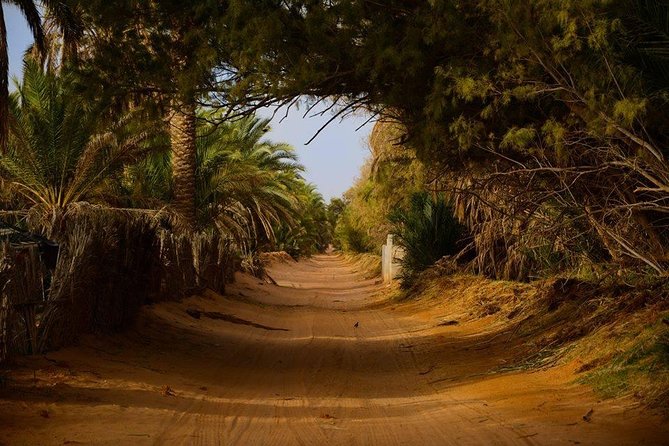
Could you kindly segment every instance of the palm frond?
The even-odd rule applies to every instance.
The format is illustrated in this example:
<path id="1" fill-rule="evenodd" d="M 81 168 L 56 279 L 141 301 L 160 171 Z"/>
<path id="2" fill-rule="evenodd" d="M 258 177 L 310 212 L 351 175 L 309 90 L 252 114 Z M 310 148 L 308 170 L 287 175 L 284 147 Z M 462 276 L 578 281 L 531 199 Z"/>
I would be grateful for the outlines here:
<path id="1" fill-rule="evenodd" d="M 624 42 L 624 51 L 627 62 L 639 68 L 650 86 L 656 91 L 669 89 L 669 2 L 665 0 L 631 0 L 625 9 L 623 20 L 625 27 L 623 36 Z"/>
<path id="2" fill-rule="evenodd" d="M 67 212 L 68 207 L 80 201 L 94 201 L 101 196 L 100 192 L 110 177 L 122 171 L 125 166 L 138 160 L 157 145 L 148 143 L 158 131 L 150 125 L 139 124 L 136 116 L 128 114 L 114 121 L 105 122 L 101 113 L 92 113 L 86 110 L 76 96 L 66 89 L 66 80 L 61 75 L 45 71 L 36 61 L 26 60 L 23 79 L 11 99 L 11 112 L 12 116 L 8 152 L 0 157 L 0 176 L 21 198 L 21 205 L 32 213 L 44 211 L 48 215 Z"/>

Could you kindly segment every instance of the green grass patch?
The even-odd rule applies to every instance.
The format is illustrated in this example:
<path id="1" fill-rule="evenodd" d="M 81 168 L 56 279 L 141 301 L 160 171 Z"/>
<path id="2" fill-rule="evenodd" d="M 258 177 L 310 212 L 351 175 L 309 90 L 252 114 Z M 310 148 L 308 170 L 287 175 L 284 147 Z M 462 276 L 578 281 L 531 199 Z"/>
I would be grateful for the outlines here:
<path id="1" fill-rule="evenodd" d="M 662 321 L 669 317 L 669 313 L 665 313 L 658 318 L 656 323 L 647 326 L 636 336 L 628 338 L 619 343 L 620 347 L 618 352 L 607 365 L 594 369 L 578 381 L 591 385 L 602 397 L 609 398 L 632 394 L 642 399 L 652 406 L 666 408 L 669 404 L 669 326 Z"/>

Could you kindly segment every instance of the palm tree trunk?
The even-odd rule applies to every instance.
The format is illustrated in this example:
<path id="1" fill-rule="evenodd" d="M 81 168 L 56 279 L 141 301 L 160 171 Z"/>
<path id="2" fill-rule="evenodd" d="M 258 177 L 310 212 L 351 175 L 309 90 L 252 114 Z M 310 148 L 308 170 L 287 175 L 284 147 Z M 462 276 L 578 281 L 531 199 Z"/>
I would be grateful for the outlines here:
<path id="1" fill-rule="evenodd" d="M 8 76 L 9 66 L 7 40 L 7 32 L 2 5 L 0 3 L 0 154 L 5 154 L 7 149 L 8 131 L 9 107 Z"/>
<path id="2" fill-rule="evenodd" d="M 172 116 L 170 120 L 170 136 L 172 151 L 172 165 L 174 200 L 174 208 L 188 228 L 195 228 L 196 222 L 196 177 L 196 121 L 195 102 L 176 99 L 173 102 Z"/>

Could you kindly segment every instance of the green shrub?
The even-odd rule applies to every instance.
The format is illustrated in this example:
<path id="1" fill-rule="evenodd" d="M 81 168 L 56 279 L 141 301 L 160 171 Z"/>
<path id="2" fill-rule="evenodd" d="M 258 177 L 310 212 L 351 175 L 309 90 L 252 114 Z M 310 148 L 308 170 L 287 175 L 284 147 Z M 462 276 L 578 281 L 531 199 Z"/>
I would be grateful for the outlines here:
<path id="1" fill-rule="evenodd" d="M 351 221 L 350 216 L 345 212 L 344 214 L 337 224 L 335 231 L 336 246 L 348 252 L 361 253 L 373 252 L 376 247 L 369 235 Z"/>
<path id="2" fill-rule="evenodd" d="M 458 251 L 458 243 L 464 230 L 454 217 L 452 208 L 441 194 L 432 197 L 426 193 L 417 193 L 412 196 L 408 207 L 391 213 L 390 218 L 397 243 L 404 248 L 405 254 L 402 260 L 402 281 L 404 285 L 410 285 L 416 275 L 424 270 L 446 255 L 455 255 Z"/>

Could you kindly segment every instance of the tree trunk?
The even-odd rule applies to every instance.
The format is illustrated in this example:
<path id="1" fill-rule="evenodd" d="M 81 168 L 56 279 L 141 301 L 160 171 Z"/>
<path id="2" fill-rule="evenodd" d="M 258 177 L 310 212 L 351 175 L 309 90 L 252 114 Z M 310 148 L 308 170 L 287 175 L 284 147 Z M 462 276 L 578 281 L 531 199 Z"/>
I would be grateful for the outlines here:
<path id="1" fill-rule="evenodd" d="M 172 114 L 170 121 L 170 136 L 172 151 L 172 165 L 174 200 L 174 208 L 183 220 L 184 224 L 190 229 L 194 229 L 196 224 L 196 114 L 194 101 L 174 100 Z"/>
<path id="2" fill-rule="evenodd" d="M 8 64 L 7 31 L 1 1 L 0 4 L 0 154 L 5 154 L 7 150 L 9 111 L 8 72 Z"/>

